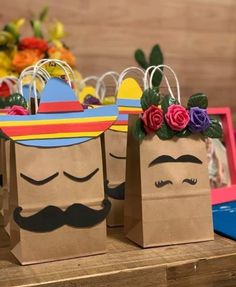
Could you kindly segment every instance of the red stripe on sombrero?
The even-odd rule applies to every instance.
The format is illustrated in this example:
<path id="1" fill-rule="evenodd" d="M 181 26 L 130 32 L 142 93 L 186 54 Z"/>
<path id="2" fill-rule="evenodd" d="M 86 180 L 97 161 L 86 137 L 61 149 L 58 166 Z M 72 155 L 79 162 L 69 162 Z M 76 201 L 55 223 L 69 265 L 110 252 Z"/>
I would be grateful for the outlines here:
<path id="1" fill-rule="evenodd" d="M 138 111 L 119 111 L 119 114 L 139 114 L 143 111 L 141 109 Z"/>
<path id="2" fill-rule="evenodd" d="M 128 124 L 128 120 L 121 120 L 119 121 L 119 120 L 114 123 L 112 124 L 115 125 L 127 125 Z"/>
<path id="3" fill-rule="evenodd" d="M 38 111 L 38 113 L 50 113 L 55 112 L 53 113 L 60 112 L 78 112 L 83 111 L 83 108 L 79 101 L 68 101 L 66 102 L 46 102 L 40 103 Z"/>
<path id="4" fill-rule="evenodd" d="M 104 121 L 106 122 L 94 123 L 79 123 L 61 124 L 45 125 L 41 126 L 35 125 L 28 126 L 6 127 L 2 128 L 2 131 L 10 137 L 17 136 L 31 135 L 46 134 L 54 133 L 79 132 L 89 132 L 104 131 L 109 128 L 112 123 L 112 121 Z"/>

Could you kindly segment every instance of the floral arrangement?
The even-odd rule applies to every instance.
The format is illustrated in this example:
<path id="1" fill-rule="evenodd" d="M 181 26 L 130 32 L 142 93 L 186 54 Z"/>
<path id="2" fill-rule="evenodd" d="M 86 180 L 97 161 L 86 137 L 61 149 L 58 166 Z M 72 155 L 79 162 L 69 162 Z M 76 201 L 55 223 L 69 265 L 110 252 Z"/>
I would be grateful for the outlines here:
<path id="1" fill-rule="evenodd" d="M 140 140 L 144 139 L 147 134 L 156 134 L 160 139 L 165 140 L 173 138 L 174 136 L 179 137 L 186 137 L 192 134 L 201 133 L 204 137 L 219 138 L 222 136 L 222 127 L 219 121 L 209 117 L 207 112 L 208 102 L 207 96 L 205 94 L 199 93 L 193 95 L 188 99 L 187 108 L 183 107 L 176 99 L 169 96 L 162 96 L 158 93 L 157 88 L 153 88 L 145 90 L 141 98 L 141 104 L 143 111 L 136 123 L 134 129 L 134 134 L 136 138 Z"/>
<path id="2" fill-rule="evenodd" d="M 37 18 L 29 20 L 33 31 L 33 36 L 25 37 L 21 37 L 20 30 L 26 21 L 22 18 L 11 22 L 6 25 L 0 33 L 0 77 L 12 75 L 17 75 L 25 68 L 34 64 L 42 58 L 50 58 L 62 60 L 68 63 L 73 69 L 75 66 L 75 58 L 74 56 L 62 41 L 65 35 L 64 27 L 62 23 L 58 21 L 56 21 L 47 34 L 47 40 L 44 35 L 43 30 L 43 23 L 49 10 L 45 7 L 41 12 Z"/>

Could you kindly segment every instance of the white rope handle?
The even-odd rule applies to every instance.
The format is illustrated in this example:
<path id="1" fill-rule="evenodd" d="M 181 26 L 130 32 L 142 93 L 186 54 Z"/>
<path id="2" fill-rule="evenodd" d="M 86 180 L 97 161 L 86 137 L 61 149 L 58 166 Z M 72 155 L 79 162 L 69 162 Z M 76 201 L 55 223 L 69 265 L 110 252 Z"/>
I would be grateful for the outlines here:
<path id="1" fill-rule="evenodd" d="M 174 77 L 176 83 L 177 95 L 177 99 L 179 103 L 181 103 L 180 90 L 179 82 L 176 74 L 172 68 L 166 65 L 160 65 L 156 66 L 151 66 L 146 70 L 145 79 L 146 87 L 149 83 L 149 87 L 152 88 L 152 80 L 154 75 L 157 69 L 161 74 L 162 74 L 166 82 L 168 90 L 171 96 L 171 97 L 175 98 L 174 93 L 173 93 L 168 80 L 164 72 L 161 68 L 165 68 L 169 70 Z M 149 72 L 152 68 L 153 69 L 151 73 L 149 81 L 147 80 Z"/>
<path id="2" fill-rule="evenodd" d="M 95 85 L 96 87 L 96 82 L 97 82 L 99 77 L 97 76 L 95 76 L 91 75 L 93 76 L 88 76 L 81 80 L 79 84 L 79 87 L 78 98 L 80 101 L 80 94 L 83 89 L 86 85 L 87 82 L 94 81 L 95 83 L 94 87 Z"/>
<path id="3" fill-rule="evenodd" d="M 119 74 L 117 72 L 113 71 L 109 71 L 105 73 L 100 77 L 99 77 L 97 82 L 96 85 L 96 96 L 100 98 L 102 104 L 106 94 L 106 86 L 104 82 L 104 80 L 105 78 L 110 76 L 113 80 L 115 84 L 115 96 L 116 98 L 118 88 L 118 84 Z"/>
<path id="4" fill-rule="evenodd" d="M 0 78 L 0 84 L 1 86 L 4 82 L 6 84 L 9 89 L 10 94 L 11 94 L 17 91 L 17 83 L 18 79 L 17 78 L 13 76 L 8 76 L 10 77 L 6 77 Z"/>
<path id="5" fill-rule="evenodd" d="M 21 72 L 21 73 L 18 80 L 18 90 L 21 95 L 23 95 L 23 85 L 24 87 L 23 79 L 28 76 L 31 76 L 31 80 L 29 84 L 29 97 L 31 97 L 31 93 L 33 88 L 33 92 L 34 98 L 37 93 L 36 81 L 32 79 L 34 68 L 34 66 L 30 66 L 26 68 Z M 45 85 L 45 84 L 50 77 L 49 73 L 44 69 L 42 68 L 40 68 L 36 76 L 37 79 L 41 82 L 44 87 Z"/>
<path id="6" fill-rule="evenodd" d="M 74 73 L 72 69 L 66 62 L 56 59 L 42 59 L 36 63 L 34 67 L 33 76 L 33 81 L 41 67 L 42 69 L 44 65 L 49 64 L 54 64 L 60 67 L 64 72 L 69 85 L 72 89 L 71 76 L 72 78 L 74 83 L 76 83 L 76 79 Z M 35 110 L 37 113 L 38 107 L 37 94 L 35 94 Z"/>
<path id="7" fill-rule="evenodd" d="M 142 78 L 144 86 L 145 86 L 144 75 L 145 77 L 145 70 L 141 69 L 142 68 L 131 66 L 133 67 L 129 67 L 122 71 L 119 77 L 118 82 L 118 88 L 120 87 L 121 83 L 126 76 L 130 71 L 134 71 L 138 72 L 137 71 L 143 75 L 143 78 Z"/>

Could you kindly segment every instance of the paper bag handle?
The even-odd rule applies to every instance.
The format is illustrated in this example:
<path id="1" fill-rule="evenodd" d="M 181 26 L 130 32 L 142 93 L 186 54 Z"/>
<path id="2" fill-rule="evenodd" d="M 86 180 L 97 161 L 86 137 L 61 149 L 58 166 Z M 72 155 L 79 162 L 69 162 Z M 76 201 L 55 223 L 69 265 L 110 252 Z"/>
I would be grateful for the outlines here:
<path id="1" fill-rule="evenodd" d="M 2 85 L 2 83 L 5 83 L 9 89 L 10 94 L 14 93 L 16 90 L 15 86 L 17 86 L 18 79 L 17 78 L 13 76 L 8 76 L 10 77 L 6 77 L 0 78 L 0 85 Z"/>
<path id="2" fill-rule="evenodd" d="M 133 67 L 129 67 L 122 71 L 119 77 L 118 82 L 118 88 L 119 88 L 123 80 L 130 71 L 137 71 L 142 74 L 143 74 L 143 78 L 142 78 L 144 86 L 145 86 L 145 82 L 144 78 L 145 74 L 145 70 L 142 69 L 142 68 L 131 66 Z"/>
<path id="3" fill-rule="evenodd" d="M 104 80 L 105 78 L 110 76 L 114 81 L 115 85 L 115 98 L 117 93 L 118 87 L 118 85 L 119 73 L 118 73 L 114 71 L 108 71 L 98 78 L 98 80 L 96 84 L 96 97 L 97 95 L 100 99 L 100 100 L 102 104 L 106 94 L 106 86 L 104 82 Z"/>
<path id="4" fill-rule="evenodd" d="M 26 68 L 25 68 L 21 73 L 18 80 L 18 90 L 21 95 L 23 95 L 23 79 L 28 76 L 32 76 L 33 78 L 33 74 L 34 66 L 30 66 Z M 49 73 L 44 69 L 42 68 L 40 68 L 37 73 L 36 78 L 40 80 L 43 85 L 44 87 L 45 85 L 45 83 L 50 77 Z M 30 96 L 31 98 L 31 92 L 33 87 L 34 98 L 36 93 L 37 95 L 36 82 L 32 79 L 29 86 L 30 86 L 29 90 Z"/>
<path id="5" fill-rule="evenodd" d="M 165 65 L 160 65 L 156 66 L 152 66 L 148 67 L 145 73 L 145 85 L 146 89 L 148 87 L 152 88 L 152 80 L 154 75 L 157 69 L 161 74 L 162 74 L 164 78 L 167 85 L 167 87 L 171 97 L 174 98 L 175 98 L 174 94 L 172 91 L 171 87 L 167 78 L 164 72 L 161 68 L 165 68 L 169 70 L 174 77 L 176 83 L 177 95 L 177 99 L 179 103 L 181 103 L 180 92 L 180 88 L 178 79 L 176 74 L 173 69 L 169 66 Z M 149 80 L 148 81 L 149 72 L 152 68 L 153 69 L 150 76 Z"/>

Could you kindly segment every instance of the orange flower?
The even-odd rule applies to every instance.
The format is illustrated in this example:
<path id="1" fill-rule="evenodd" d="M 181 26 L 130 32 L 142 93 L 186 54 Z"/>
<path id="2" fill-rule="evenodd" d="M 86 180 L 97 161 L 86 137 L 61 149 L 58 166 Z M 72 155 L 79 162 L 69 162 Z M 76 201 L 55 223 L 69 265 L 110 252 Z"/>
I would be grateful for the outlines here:
<path id="1" fill-rule="evenodd" d="M 28 66 L 35 64 L 38 61 L 43 58 L 44 54 L 39 50 L 35 49 L 24 49 L 26 50 L 18 51 L 14 56 L 12 62 L 12 67 L 14 71 L 20 72 L 25 68 Z"/>
<path id="2" fill-rule="evenodd" d="M 47 52 L 49 56 L 49 58 L 54 59 L 56 59 L 64 61 L 71 66 L 75 66 L 75 60 L 76 62 L 74 55 L 67 49 L 63 47 L 59 48 L 59 47 L 52 46 L 54 47 L 50 47 Z"/>

